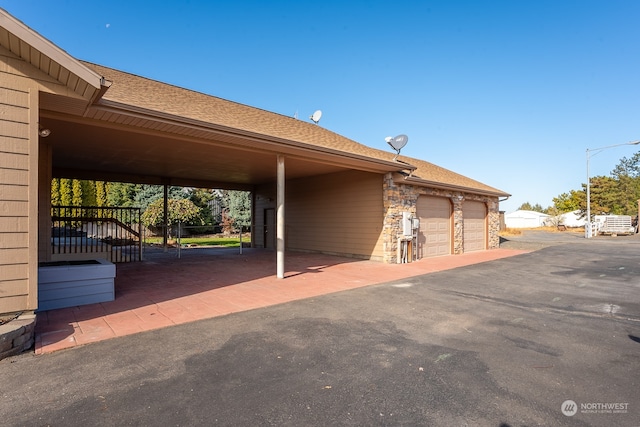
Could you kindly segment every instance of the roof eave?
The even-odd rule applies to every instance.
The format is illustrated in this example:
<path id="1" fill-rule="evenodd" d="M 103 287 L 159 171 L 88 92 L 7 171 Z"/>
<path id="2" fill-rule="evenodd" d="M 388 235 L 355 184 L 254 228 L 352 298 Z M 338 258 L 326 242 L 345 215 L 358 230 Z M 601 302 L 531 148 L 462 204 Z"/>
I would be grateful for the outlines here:
<path id="1" fill-rule="evenodd" d="M 81 63 L 76 59 L 8 13 L 3 9 L 0 8 L 0 26 L 31 47 L 49 58 L 91 86 L 99 93 L 103 88 L 105 80 L 98 74 Z M 24 60 L 31 62 L 29 57 L 23 57 Z M 31 64 L 38 67 L 38 64 Z"/>
<path id="2" fill-rule="evenodd" d="M 439 182 L 424 179 L 405 174 L 396 173 L 394 176 L 394 182 L 402 184 L 410 184 L 425 187 L 435 188 L 445 190 L 466 192 L 469 193 L 494 197 L 509 197 L 512 195 L 498 190 L 494 191 L 465 186 Z"/>
<path id="3" fill-rule="evenodd" d="M 383 173 L 389 172 L 412 171 L 415 167 L 407 163 L 396 161 L 389 161 L 301 142 L 229 127 L 216 124 L 160 112 L 104 99 L 101 99 L 92 107 L 103 111 L 170 124 L 203 130 L 215 133 L 222 133 L 239 137 L 245 140 L 250 144 L 254 141 L 273 144 L 269 151 L 294 154 L 298 152 L 321 153 L 337 159 L 341 159 L 343 163 L 351 163 L 365 165 L 367 170 Z"/>

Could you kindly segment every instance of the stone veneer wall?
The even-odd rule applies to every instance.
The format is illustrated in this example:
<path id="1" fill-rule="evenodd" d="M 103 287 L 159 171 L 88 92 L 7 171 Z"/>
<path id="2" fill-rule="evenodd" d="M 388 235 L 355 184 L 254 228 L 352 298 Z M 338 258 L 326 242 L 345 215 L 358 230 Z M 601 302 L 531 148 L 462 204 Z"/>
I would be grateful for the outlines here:
<path id="1" fill-rule="evenodd" d="M 463 220 L 463 204 L 465 200 L 483 202 L 487 205 L 488 237 L 488 249 L 494 249 L 499 247 L 499 204 L 498 197 L 493 197 L 458 191 L 444 190 L 407 184 L 397 184 L 394 180 L 392 172 L 384 176 L 383 190 L 384 206 L 385 215 L 383 229 L 384 263 L 397 263 L 398 238 L 402 232 L 401 228 L 402 212 L 409 212 L 415 216 L 417 200 L 420 195 L 444 197 L 451 199 L 453 210 L 453 254 L 463 254 L 463 237 L 464 233 Z"/>
<path id="2" fill-rule="evenodd" d="M 32 312 L 27 312 L 19 314 L 13 321 L 0 325 L 0 360 L 12 356 L 19 354 L 30 349 L 34 344 L 35 333 L 36 315 Z"/>

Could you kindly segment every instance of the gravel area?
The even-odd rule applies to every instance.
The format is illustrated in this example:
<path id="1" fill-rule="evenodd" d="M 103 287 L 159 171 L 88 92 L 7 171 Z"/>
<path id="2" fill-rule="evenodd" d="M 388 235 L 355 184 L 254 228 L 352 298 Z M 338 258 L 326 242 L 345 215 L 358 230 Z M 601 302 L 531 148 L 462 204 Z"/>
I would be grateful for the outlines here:
<path id="1" fill-rule="evenodd" d="M 631 244 L 640 243 L 640 235 L 638 234 L 627 236 L 609 236 L 601 235 L 587 240 L 582 232 L 566 231 L 568 232 L 537 230 L 524 230 L 521 235 L 513 236 L 500 236 L 500 247 L 510 249 L 532 250 L 533 251 L 548 247 L 569 244 L 591 244 L 595 243 L 612 244 Z"/>

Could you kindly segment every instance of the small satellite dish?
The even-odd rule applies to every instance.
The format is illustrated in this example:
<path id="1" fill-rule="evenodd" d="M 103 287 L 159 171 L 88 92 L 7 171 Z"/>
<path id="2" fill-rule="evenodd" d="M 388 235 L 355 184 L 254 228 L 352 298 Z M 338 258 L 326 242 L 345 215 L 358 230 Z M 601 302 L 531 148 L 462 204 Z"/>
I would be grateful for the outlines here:
<path id="1" fill-rule="evenodd" d="M 400 153 L 401 149 L 407 144 L 408 140 L 408 136 L 403 134 L 402 134 L 395 137 L 386 137 L 385 140 L 397 153 L 396 158 Z"/>
<path id="2" fill-rule="evenodd" d="M 321 118 L 322 116 L 322 111 L 320 110 L 316 110 L 310 117 L 310 118 L 313 122 L 317 124 Z"/>

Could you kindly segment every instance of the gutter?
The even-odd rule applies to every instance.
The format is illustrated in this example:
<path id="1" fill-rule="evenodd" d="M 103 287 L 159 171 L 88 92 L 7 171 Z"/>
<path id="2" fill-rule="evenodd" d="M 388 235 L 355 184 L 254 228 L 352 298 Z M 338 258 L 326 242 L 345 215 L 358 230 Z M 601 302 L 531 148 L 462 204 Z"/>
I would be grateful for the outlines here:
<path id="1" fill-rule="evenodd" d="M 111 86 L 113 82 L 105 79 L 104 77 L 100 77 L 100 87 L 94 94 L 91 98 L 84 112 L 83 117 L 87 117 L 89 111 L 91 107 L 97 104 L 102 98 L 107 91 Z"/>
<path id="2" fill-rule="evenodd" d="M 396 172 L 406 170 L 414 171 L 416 167 L 396 160 L 390 161 L 306 143 L 257 133 L 229 127 L 217 125 L 211 123 L 146 109 L 99 98 L 99 103 L 94 103 L 92 106 L 103 111 L 150 120 L 176 126 L 225 134 L 262 143 L 276 144 L 281 147 L 272 147 L 271 151 L 275 153 L 282 153 L 282 146 L 296 150 L 302 150 L 365 163 L 374 166 L 373 169 L 386 172 Z M 253 147 L 252 144 L 242 143 L 238 140 L 237 145 Z"/>
<path id="3" fill-rule="evenodd" d="M 396 173 L 394 176 L 394 183 L 410 183 L 419 186 L 442 189 L 443 190 L 462 191 L 482 195 L 497 197 L 505 197 L 510 198 L 510 194 L 498 191 L 493 191 L 459 185 L 445 183 L 433 181 L 411 176 L 411 174 L 407 175 Z"/>

